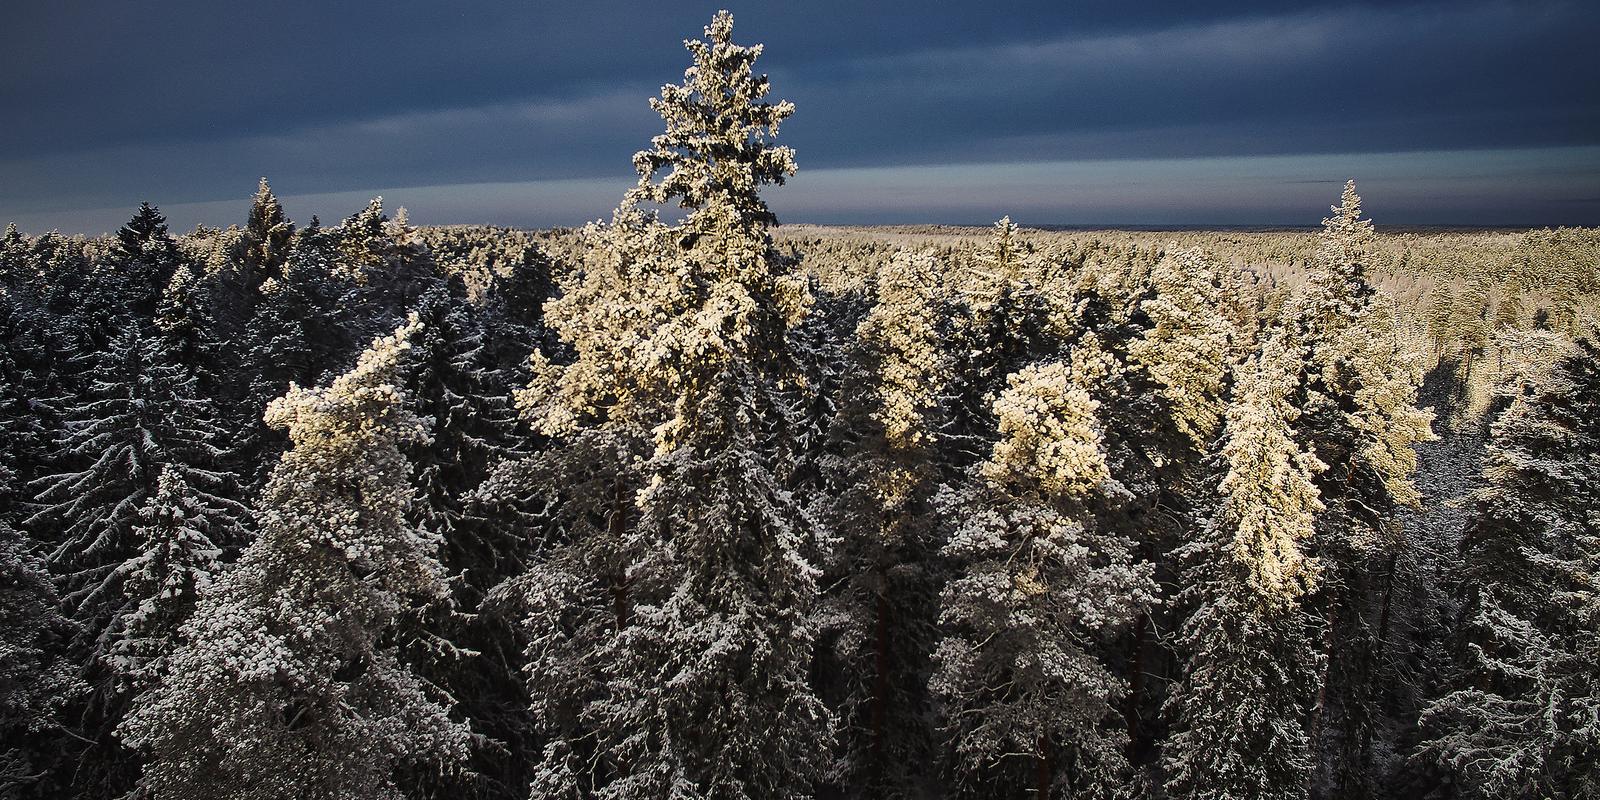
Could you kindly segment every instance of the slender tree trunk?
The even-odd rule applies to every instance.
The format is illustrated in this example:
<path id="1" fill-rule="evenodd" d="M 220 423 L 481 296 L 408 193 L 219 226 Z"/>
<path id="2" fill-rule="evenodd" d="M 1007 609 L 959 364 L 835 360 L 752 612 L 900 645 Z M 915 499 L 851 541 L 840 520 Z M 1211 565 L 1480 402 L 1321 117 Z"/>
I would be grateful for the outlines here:
<path id="1" fill-rule="evenodd" d="M 887 599 L 885 586 L 881 581 L 876 600 L 876 612 L 874 636 L 874 678 L 869 720 L 874 762 L 873 771 L 875 777 L 881 778 L 885 768 L 885 730 L 886 726 L 891 658 L 889 653 L 890 607 Z"/>
<path id="2" fill-rule="evenodd" d="M 1035 793 L 1039 800 L 1047 800 L 1050 796 L 1053 773 L 1053 766 L 1048 737 L 1042 735 L 1038 738 L 1035 776 L 1036 782 Z"/>
<path id="3" fill-rule="evenodd" d="M 628 625 L 630 614 L 628 579 L 625 573 L 620 573 L 612 577 L 611 589 L 616 628 L 619 633 Z M 609 534 L 613 542 L 620 541 L 626 532 L 625 510 L 628 499 L 623 481 L 619 478 L 614 484 L 614 494 L 612 511 L 607 522 Z"/>
<path id="4" fill-rule="evenodd" d="M 1148 611 L 1140 614 L 1136 624 L 1131 663 L 1131 672 L 1126 713 L 1130 751 L 1137 752 L 1140 748 L 1141 722 L 1140 703 L 1145 681 L 1145 652 L 1150 623 Z"/>
<path id="5" fill-rule="evenodd" d="M 1377 654 L 1381 657 L 1385 650 L 1391 620 L 1392 602 L 1399 551 L 1398 546 L 1390 555 L 1388 561 L 1378 629 Z"/>

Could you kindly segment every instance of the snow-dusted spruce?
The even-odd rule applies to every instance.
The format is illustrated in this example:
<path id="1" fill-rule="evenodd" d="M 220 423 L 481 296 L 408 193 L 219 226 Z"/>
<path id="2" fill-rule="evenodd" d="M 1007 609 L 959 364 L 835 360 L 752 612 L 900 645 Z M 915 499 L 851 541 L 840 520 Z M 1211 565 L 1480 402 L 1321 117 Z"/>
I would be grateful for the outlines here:
<path id="1" fill-rule="evenodd" d="M 134 530 L 140 541 L 135 555 L 115 569 L 126 601 L 116 613 L 106 633 L 110 641 L 105 659 L 123 687 L 137 691 L 149 687 L 160 674 L 163 661 L 178 647 L 177 631 L 193 610 L 197 599 L 221 568 L 220 549 L 212 537 L 214 510 L 199 499 L 181 469 L 169 465 L 161 471 L 156 492 L 138 512 L 139 523 Z"/>
<path id="2" fill-rule="evenodd" d="M 652 103 L 667 129 L 633 159 L 641 177 L 609 226 L 594 226 L 586 270 L 546 312 L 551 327 L 571 346 L 576 359 L 564 367 L 536 358 L 537 377 L 521 399 L 537 427 L 566 447 L 642 438 L 647 459 L 620 475 L 616 489 L 591 500 L 618 526 L 608 539 L 621 548 L 625 574 L 598 574 L 558 554 L 535 570 L 580 567 L 527 599 L 533 664 L 549 663 L 540 650 L 555 638 L 539 627 L 572 616 L 592 620 L 597 609 L 551 607 L 556 602 L 611 596 L 613 631 L 580 659 L 598 668 L 584 698 L 549 698 L 535 703 L 582 701 L 574 726 L 550 731 L 550 755 L 534 778 L 536 796 L 574 796 L 587 788 L 606 798 L 779 798 L 807 796 L 829 764 L 830 716 L 810 684 L 818 574 L 807 553 L 822 536 L 781 481 L 774 440 L 784 435 L 786 405 L 780 393 L 794 372 L 787 336 L 810 307 L 807 282 L 775 248 L 768 230 L 774 218 L 757 191 L 795 172 L 792 150 L 769 143 L 793 105 L 765 103 L 769 82 L 751 70 L 762 49 L 732 44 L 732 17 L 723 11 L 688 48 L 694 59 L 682 85 L 667 85 Z M 680 225 L 668 226 L 640 208 L 647 203 L 677 205 L 689 211 Z M 551 687 L 534 671 L 528 686 L 536 694 L 573 688 L 567 681 Z M 636 444 L 607 448 L 627 455 Z"/>
<path id="3" fill-rule="evenodd" d="M 959 449 L 960 463 L 965 466 L 985 459 L 994 440 L 993 400 L 1003 391 L 1010 374 L 1057 351 L 1074 318 L 1070 305 L 1076 298 L 1040 284 L 1044 264 L 1021 234 L 1019 227 L 1007 217 L 994 224 L 987 245 L 975 255 L 961 293 L 960 314 L 954 325 L 948 350 L 955 360 L 950 389 L 954 404 L 945 445 Z"/>
<path id="4" fill-rule="evenodd" d="M 234 537 L 248 510 L 232 498 L 232 476 L 221 466 L 227 453 L 220 447 L 223 436 L 210 400 L 197 394 L 194 378 L 156 338 L 134 325 L 117 337 L 109 350 L 89 359 L 90 384 L 82 395 L 70 398 L 61 411 L 64 421 L 58 461 L 69 469 L 35 481 L 37 510 L 26 522 L 30 527 L 54 532 L 51 563 L 63 577 L 64 601 L 83 625 L 91 662 L 105 658 L 108 641 L 104 635 L 114 611 L 123 605 L 121 565 L 137 554 L 139 511 L 155 494 L 162 469 L 175 469 L 219 525 L 218 537 Z"/>
<path id="5" fill-rule="evenodd" d="M 1173 556 L 1181 567 L 1179 607 L 1189 610 L 1176 643 L 1187 664 L 1165 707 L 1173 728 L 1161 751 L 1168 798 L 1198 800 L 1290 800 L 1307 796 L 1306 775 L 1312 766 L 1303 710 L 1316 690 L 1318 655 L 1311 633 L 1316 621 L 1301 610 L 1299 599 L 1316 585 L 1317 563 L 1303 551 L 1313 538 L 1315 515 L 1323 508 L 1312 479 L 1324 466 L 1294 443 L 1290 426 L 1296 413 L 1288 398 L 1297 381 L 1300 354 L 1285 350 L 1280 337 L 1272 336 L 1261 353 L 1241 368 L 1236 384 L 1236 400 L 1228 408 L 1219 464 L 1225 468 L 1210 515 L 1194 540 L 1179 547 Z"/>
<path id="6" fill-rule="evenodd" d="M 1099 638 L 1124 628 L 1154 596 L 1149 568 L 1134 565 L 1127 541 L 1097 532 L 1090 508 L 1105 497 L 1124 493 L 1107 470 L 1095 400 L 1081 387 L 1086 379 L 1067 363 L 1053 362 L 1020 370 L 994 404 L 1001 436 L 970 490 L 945 492 L 940 501 L 955 523 L 943 553 L 957 565 L 958 574 L 945 588 L 940 620 L 947 633 L 937 646 L 931 689 L 940 702 L 953 750 L 953 766 L 964 788 L 975 796 L 994 796 L 1001 785 L 1013 792 L 1032 790 L 1040 797 L 1110 797 L 1125 783 L 1127 735 L 1114 706 L 1125 690 L 1124 684 L 1097 656 Z"/>
<path id="7" fill-rule="evenodd" d="M 842 358 L 849 373 L 836 414 L 828 427 L 829 448 L 822 464 L 827 486 L 823 515 L 838 539 L 825 615 L 834 643 L 841 723 L 841 753 L 834 780 L 851 797 L 904 796 L 932 783 L 928 770 L 936 739 L 927 698 L 928 659 L 937 633 L 937 524 L 932 506 L 938 478 L 938 430 L 944 416 L 940 397 L 950 366 L 942 349 L 944 292 L 936 260 L 926 253 L 900 252 L 876 275 L 876 299 Z"/>
<path id="8" fill-rule="evenodd" d="M 36 543 L 0 518 L 0 796 L 60 797 L 67 789 L 52 785 L 52 768 L 62 760 L 64 709 L 86 689 L 77 677 L 75 666 L 67 659 L 67 643 L 75 634 L 75 625 L 58 611 L 59 600 L 42 557 L 35 551 Z"/>
<path id="9" fill-rule="evenodd" d="M 1464 570 L 1458 669 L 1449 693 L 1432 703 L 1423 713 L 1424 752 L 1454 773 L 1467 798 L 1582 798 L 1600 796 L 1600 578 L 1600 366 L 1600 349 L 1583 341 L 1550 374 L 1537 381 L 1516 381 L 1507 393 L 1510 404 L 1494 423 L 1482 490 L 1463 542 Z"/>
<path id="10" fill-rule="evenodd" d="M 1221 265 L 1198 250 L 1181 250 L 1164 256 L 1150 275 L 1155 295 L 1142 301 L 1140 307 L 1152 322 L 1141 338 L 1129 344 L 1129 357 L 1155 381 L 1176 426 L 1196 451 L 1205 452 L 1210 447 L 1223 413 L 1222 395 L 1233 331 L 1230 322 L 1220 314 Z"/>
<path id="11" fill-rule="evenodd" d="M 441 601 L 446 595 L 436 536 L 405 521 L 412 494 L 401 446 L 427 433 L 395 384 L 397 365 L 418 327 L 414 321 L 372 344 L 352 370 L 323 388 L 294 388 L 267 408 L 268 423 L 288 430 L 292 445 L 272 474 L 259 504 L 259 536 L 202 597 L 157 685 L 139 696 L 119 732 L 147 757 L 143 782 L 161 798 L 401 798 L 394 776 L 399 769 L 451 769 L 465 757 L 469 731 L 451 716 L 448 702 L 399 660 L 393 638 L 398 617 L 415 606 Z"/>
<path id="12" fill-rule="evenodd" d="M 1374 235 L 1371 220 L 1361 218 L 1361 201 L 1351 181 L 1324 224 L 1309 287 L 1288 308 L 1295 346 L 1306 352 L 1300 417 L 1295 422 L 1295 439 L 1328 467 L 1315 479 L 1326 510 L 1319 516 L 1313 550 L 1323 567 L 1323 579 L 1306 604 L 1325 619 L 1323 677 L 1311 717 L 1311 734 L 1319 772 L 1313 785 L 1314 796 L 1340 797 L 1367 793 L 1374 771 L 1371 765 L 1383 618 L 1401 539 L 1391 513 L 1420 499 L 1410 479 L 1416 465 L 1415 445 L 1433 438 L 1430 412 L 1416 408 L 1416 388 L 1421 378 L 1421 359 L 1399 341 L 1393 299 L 1372 288 L 1366 274 Z"/>
<path id="13" fill-rule="evenodd" d="M 278 276 L 280 269 L 287 259 L 293 240 L 295 228 L 272 191 L 266 178 L 262 176 L 248 216 L 247 224 L 239 241 L 236 256 L 245 279 L 244 290 L 254 293 L 266 279 Z"/>

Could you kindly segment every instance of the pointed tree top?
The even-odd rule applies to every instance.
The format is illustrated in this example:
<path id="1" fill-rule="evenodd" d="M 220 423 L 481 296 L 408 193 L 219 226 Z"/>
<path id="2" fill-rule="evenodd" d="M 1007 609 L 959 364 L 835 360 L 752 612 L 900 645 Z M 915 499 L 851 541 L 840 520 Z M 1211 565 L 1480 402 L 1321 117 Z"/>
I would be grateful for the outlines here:
<path id="1" fill-rule="evenodd" d="M 629 196 L 629 203 L 675 204 L 696 213 L 712 208 L 732 213 L 744 225 L 775 224 L 775 218 L 757 192 L 763 185 L 780 184 L 797 170 L 792 149 L 771 144 L 781 122 L 795 111 L 792 102 L 765 103 L 770 87 L 767 76 L 754 74 L 752 66 L 762 51 L 761 45 L 746 47 L 731 43 L 732 15 L 721 10 L 705 29 L 705 39 L 684 41 L 693 58 L 681 85 L 666 84 L 650 104 L 666 123 L 666 132 L 653 138 L 650 149 L 635 154 L 634 163 L 641 179 Z"/>
<path id="2" fill-rule="evenodd" d="M 155 245 L 159 248 L 170 252 L 174 246 L 169 234 L 165 218 L 156 207 L 147 202 L 142 202 L 131 219 L 118 230 L 116 250 L 119 255 L 125 258 L 132 258 L 141 254 L 147 245 Z"/>

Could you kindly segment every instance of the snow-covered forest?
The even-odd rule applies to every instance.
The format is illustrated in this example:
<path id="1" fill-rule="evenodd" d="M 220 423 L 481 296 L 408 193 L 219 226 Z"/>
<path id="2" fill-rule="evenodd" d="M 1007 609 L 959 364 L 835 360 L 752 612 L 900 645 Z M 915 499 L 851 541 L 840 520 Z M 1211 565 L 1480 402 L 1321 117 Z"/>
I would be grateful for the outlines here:
<path id="1" fill-rule="evenodd" d="M 780 227 L 762 195 L 797 171 L 778 129 L 790 114 L 722 13 L 688 46 L 691 68 L 651 102 L 665 127 L 633 160 L 640 180 L 605 222 L 555 231 L 419 226 L 375 200 L 339 223 L 289 219 L 264 179 L 243 225 L 175 234 L 148 204 L 111 238 L 4 232 L 0 245 L 0 794 L 3 798 L 1120 798 L 1600 798 L 1600 557 L 1600 231 L 1384 232 L 1364 216 L 1354 182 L 1335 197 L 1319 232 L 1058 232 L 1023 229 Z"/>

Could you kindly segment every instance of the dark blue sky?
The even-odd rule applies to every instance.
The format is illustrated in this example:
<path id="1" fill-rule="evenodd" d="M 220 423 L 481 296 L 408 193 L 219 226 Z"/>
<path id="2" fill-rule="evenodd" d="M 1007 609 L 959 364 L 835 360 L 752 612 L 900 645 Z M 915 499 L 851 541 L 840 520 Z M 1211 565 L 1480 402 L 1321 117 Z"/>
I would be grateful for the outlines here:
<path id="1" fill-rule="evenodd" d="M 985 222 L 1007 213 L 1026 223 L 1253 224 L 1317 222 L 1345 177 L 1357 177 L 1377 221 L 1402 224 L 1600 224 L 1600 5 L 1592 1 L 1318 3 L 1168 0 L 958 4 L 915 2 L 473 4 L 432 3 L 33 3 L 8 9 L 0 40 L 0 220 L 17 219 L 25 228 L 96 232 L 115 226 L 144 198 L 163 206 L 177 226 L 239 222 L 258 176 L 267 174 L 295 217 L 343 217 L 378 192 L 422 223 L 571 224 L 605 216 L 631 180 L 630 157 L 660 127 L 645 100 L 687 65 L 681 39 L 696 35 L 718 5 L 730 5 L 740 42 L 763 42 L 776 93 L 800 108 L 780 137 L 797 149 L 802 174 L 770 197 L 783 220 L 797 222 Z"/>

